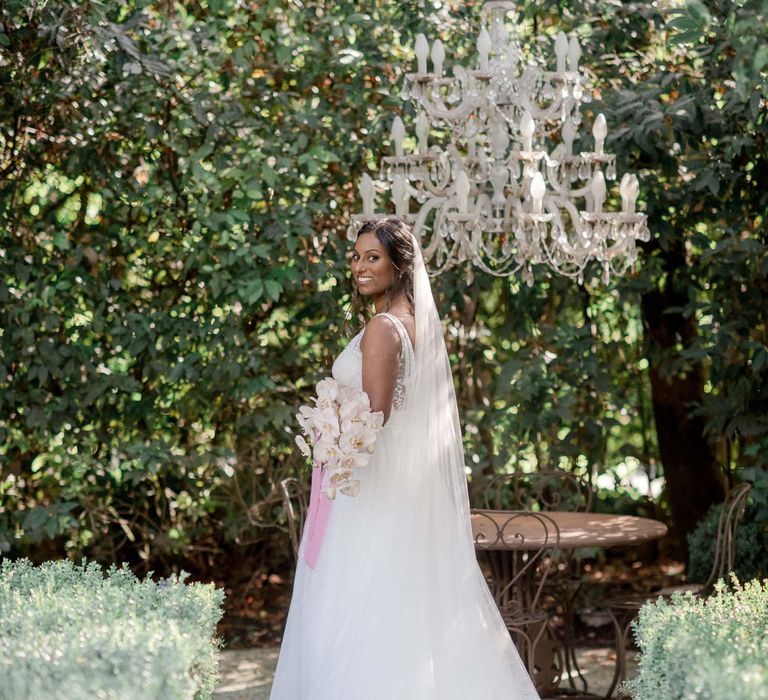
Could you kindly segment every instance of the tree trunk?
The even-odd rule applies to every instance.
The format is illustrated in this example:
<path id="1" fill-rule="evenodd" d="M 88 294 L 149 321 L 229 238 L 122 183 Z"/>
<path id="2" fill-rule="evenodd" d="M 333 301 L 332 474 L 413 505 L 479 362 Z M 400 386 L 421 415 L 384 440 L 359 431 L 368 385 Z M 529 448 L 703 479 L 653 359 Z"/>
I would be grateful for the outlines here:
<path id="1" fill-rule="evenodd" d="M 662 289 L 656 289 L 642 296 L 643 322 L 648 343 L 649 371 L 653 408 L 660 456 L 666 481 L 666 496 L 670 505 L 673 523 L 671 533 L 681 554 L 688 550 L 685 535 L 693 530 L 712 504 L 724 500 L 724 485 L 722 473 L 704 435 L 704 421 L 702 417 L 689 415 L 693 408 L 701 403 L 704 386 L 704 374 L 701 363 L 696 362 L 686 373 L 665 374 L 663 356 L 679 347 L 689 347 L 696 336 L 695 316 L 686 317 L 681 313 L 664 313 L 669 307 L 684 307 L 688 301 L 686 290 L 674 284 L 675 271 L 686 268 L 682 250 L 664 252 L 665 263 L 668 273 L 666 286 Z"/>

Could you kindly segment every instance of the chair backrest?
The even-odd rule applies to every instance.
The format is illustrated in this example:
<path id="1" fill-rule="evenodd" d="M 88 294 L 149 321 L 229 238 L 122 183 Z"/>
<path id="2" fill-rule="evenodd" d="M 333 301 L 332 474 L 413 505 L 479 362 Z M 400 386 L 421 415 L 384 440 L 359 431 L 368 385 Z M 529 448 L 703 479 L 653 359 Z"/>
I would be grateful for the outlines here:
<path id="1" fill-rule="evenodd" d="M 520 510 L 543 512 L 554 510 L 581 512 L 590 512 L 592 505 L 592 488 L 585 479 L 565 470 L 556 469 L 529 473 L 519 472 L 492 475 L 485 486 L 482 494 L 484 508 L 495 509 Z"/>
<path id="2" fill-rule="evenodd" d="M 308 508 L 307 488 L 297 477 L 286 477 L 279 482 L 282 498 L 283 508 L 286 515 L 294 557 L 298 562 L 298 551 Z"/>
<path id="3" fill-rule="evenodd" d="M 479 559 L 488 563 L 492 576 L 490 588 L 497 605 L 503 608 L 514 602 L 519 607 L 525 609 L 536 608 L 552 563 L 551 551 L 557 547 L 560 538 L 558 525 L 547 514 L 521 511 L 499 511 L 480 509 L 471 509 L 475 546 Z"/>
<path id="4" fill-rule="evenodd" d="M 727 579 L 728 573 L 733 570 L 736 555 L 735 538 L 738 526 L 743 516 L 751 487 L 750 483 L 743 483 L 731 488 L 723 504 L 718 523 L 713 566 L 709 577 L 704 585 L 704 591 L 710 591 L 718 580 L 722 578 Z"/>

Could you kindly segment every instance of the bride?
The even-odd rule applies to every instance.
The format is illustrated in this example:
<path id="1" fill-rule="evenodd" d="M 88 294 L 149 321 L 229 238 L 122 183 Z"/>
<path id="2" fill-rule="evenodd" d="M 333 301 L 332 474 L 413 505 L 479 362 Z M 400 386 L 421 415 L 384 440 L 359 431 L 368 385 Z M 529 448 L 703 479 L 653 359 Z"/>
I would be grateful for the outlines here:
<path id="1" fill-rule="evenodd" d="M 451 371 L 438 314 L 418 242 L 406 224 L 393 218 L 368 222 L 360 228 L 352 253 L 353 303 L 359 313 L 363 296 L 373 303 L 376 313 L 336 358 L 331 372 L 338 383 L 362 388 L 369 396 L 372 411 L 383 411 L 385 423 L 376 440 L 371 460 L 354 475 L 362 481 L 357 497 L 338 495 L 333 502 L 315 568 L 305 563 L 306 529 L 302 538 L 291 603 L 271 693 L 270 700 L 535 700 L 539 698 L 507 631 L 476 560 L 471 528 L 461 431 Z"/>

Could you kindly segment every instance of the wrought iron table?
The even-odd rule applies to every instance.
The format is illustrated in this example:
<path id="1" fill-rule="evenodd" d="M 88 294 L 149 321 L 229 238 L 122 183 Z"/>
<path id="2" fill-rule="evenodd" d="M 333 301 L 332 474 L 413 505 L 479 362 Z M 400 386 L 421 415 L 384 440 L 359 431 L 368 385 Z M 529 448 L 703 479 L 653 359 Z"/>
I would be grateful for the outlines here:
<path id="1" fill-rule="evenodd" d="M 491 590 L 506 622 L 510 615 L 503 614 L 513 603 L 530 611 L 541 603 L 541 594 L 551 563 L 545 553 L 554 551 L 596 547 L 605 548 L 630 545 L 661 538 L 667 534 L 667 526 L 660 521 L 632 516 L 564 511 L 545 511 L 541 512 L 482 509 L 471 509 L 471 520 L 476 550 L 485 554 L 491 569 Z M 537 656 L 535 681 L 540 694 L 556 690 L 560 675 L 565 671 L 572 677 L 571 666 L 581 679 L 584 687 L 583 696 L 589 697 L 586 683 L 575 662 L 574 640 L 566 638 L 564 648 L 557 649 L 555 639 L 548 657 L 545 649 L 537 651 L 536 647 L 542 637 L 540 630 L 533 643 L 527 638 L 530 654 Z M 561 660 L 556 679 L 552 674 L 550 661 L 555 655 Z M 533 672 L 535 664 L 531 661 L 528 668 Z M 518 590 L 513 592 L 513 584 Z"/>

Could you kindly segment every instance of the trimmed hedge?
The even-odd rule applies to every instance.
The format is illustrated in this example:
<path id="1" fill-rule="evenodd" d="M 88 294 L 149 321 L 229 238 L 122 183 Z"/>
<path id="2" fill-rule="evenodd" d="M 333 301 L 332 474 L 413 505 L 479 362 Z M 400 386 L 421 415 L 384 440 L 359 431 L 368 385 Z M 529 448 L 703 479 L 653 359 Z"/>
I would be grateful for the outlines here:
<path id="1" fill-rule="evenodd" d="M 637 642 L 641 651 L 638 677 L 624 685 L 624 690 L 635 700 L 768 700 L 768 581 L 754 580 L 742 585 L 732 576 L 733 586 L 731 591 L 721 580 L 716 586 L 715 593 L 708 598 L 697 598 L 690 593 L 674 595 L 670 604 L 661 599 L 643 606 L 638 619 L 633 625 Z"/>
<path id="2" fill-rule="evenodd" d="M 46 563 L 37 568 L 25 559 L 16 561 L 2 560 L 0 568 L 0 700 L 74 700 L 99 698 L 103 700 L 167 700 L 179 698 L 209 699 L 218 679 L 218 654 L 221 642 L 214 637 L 215 627 L 222 614 L 223 591 L 210 584 L 183 584 L 187 574 L 156 582 L 137 579 L 124 564 L 119 570 L 113 564 L 105 574 L 96 562 L 76 564 L 66 560 Z"/>

